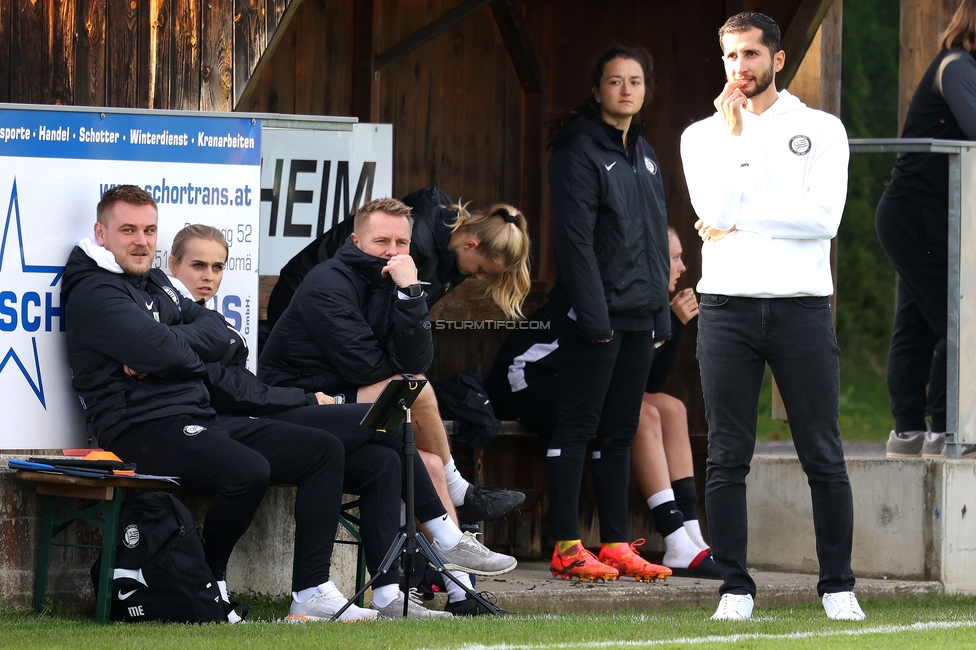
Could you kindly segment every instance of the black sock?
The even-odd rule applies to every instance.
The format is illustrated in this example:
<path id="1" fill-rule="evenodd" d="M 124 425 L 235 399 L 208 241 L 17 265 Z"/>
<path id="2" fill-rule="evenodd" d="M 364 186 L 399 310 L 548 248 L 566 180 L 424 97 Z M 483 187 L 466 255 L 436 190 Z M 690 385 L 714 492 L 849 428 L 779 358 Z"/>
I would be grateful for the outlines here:
<path id="1" fill-rule="evenodd" d="M 693 476 L 675 481 L 671 483 L 675 497 L 675 501 L 683 516 L 684 521 L 693 521 L 699 518 L 697 513 L 698 497 Z"/>
<path id="2" fill-rule="evenodd" d="M 666 537 L 677 530 L 683 527 L 684 520 L 679 509 L 678 509 L 675 501 L 669 501 L 652 508 L 652 514 L 657 532 Z"/>

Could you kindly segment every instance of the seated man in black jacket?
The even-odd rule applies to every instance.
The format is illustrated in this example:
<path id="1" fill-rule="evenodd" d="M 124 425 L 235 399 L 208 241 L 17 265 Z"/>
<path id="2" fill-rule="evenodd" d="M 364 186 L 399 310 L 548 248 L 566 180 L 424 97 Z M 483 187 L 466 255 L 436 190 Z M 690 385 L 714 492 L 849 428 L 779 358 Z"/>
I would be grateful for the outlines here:
<path id="1" fill-rule="evenodd" d="M 274 328 L 261 354 L 259 377 L 268 384 L 303 388 L 307 391 L 339 395 L 346 402 L 374 402 L 388 379 L 400 373 L 420 374 L 426 371 L 434 357 L 425 288 L 419 281 L 417 265 L 410 252 L 414 228 L 410 207 L 395 199 L 377 199 L 366 204 L 357 212 L 351 233 L 331 259 L 314 267 L 306 276 Z M 467 522 L 502 517 L 523 502 L 524 494 L 472 485 L 463 479 L 455 467 L 433 389 L 428 384 L 412 408 L 417 442 L 432 479 L 448 511 Z M 455 256 L 439 255 L 453 269 Z M 442 229 L 448 236 L 451 230 L 446 226 Z"/>
<path id="2" fill-rule="evenodd" d="M 223 316 L 179 295 L 161 270 L 151 268 L 156 249 L 157 207 L 151 196 L 137 186 L 122 185 L 105 192 L 98 206 L 93 239 L 87 238 L 72 250 L 64 274 L 68 345 L 73 385 L 85 407 L 88 424 L 98 443 L 145 473 L 178 476 L 182 487 L 213 498 L 204 526 L 205 556 L 226 602 L 225 569 L 234 546 L 250 524 L 269 484 L 297 483 L 294 597 L 291 610 L 295 620 L 326 620 L 347 601 L 329 579 L 332 548 L 341 505 L 344 451 L 341 441 L 324 431 L 270 420 L 218 416 L 210 406 L 206 363 L 219 361 L 228 351 L 229 339 Z M 342 620 L 376 619 L 377 611 L 350 606 Z M 241 620 L 231 611 L 228 620 Z"/>

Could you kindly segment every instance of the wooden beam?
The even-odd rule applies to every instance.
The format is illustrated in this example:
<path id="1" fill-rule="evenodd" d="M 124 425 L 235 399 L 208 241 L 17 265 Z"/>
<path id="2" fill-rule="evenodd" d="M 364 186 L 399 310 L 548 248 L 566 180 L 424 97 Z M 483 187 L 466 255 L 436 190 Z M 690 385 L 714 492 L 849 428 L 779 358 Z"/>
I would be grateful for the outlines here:
<path id="1" fill-rule="evenodd" d="M 495 0 L 466 0 L 457 6 L 377 56 L 374 61 L 374 71 L 378 72 L 398 61 L 467 17 Z"/>
<path id="2" fill-rule="evenodd" d="M 900 10 L 899 89 L 899 105 L 898 134 L 901 132 L 910 102 L 921 78 L 939 51 L 938 36 L 944 30 L 959 4 L 957 0 L 933 0 L 929 2 L 916 2 L 912 0 L 902 0 Z"/>
<path id="3" fill-rule="evenodd" d="M 786 56 L 784 68 L 776 76 L 777 88 L 782 89 L 788 87 L 799 67 L 806 53 L 814 39 L 826 13 L 833 0 L 802 0 L 782 40 L 782 46 Z"/>
<path id="4" fill-rule="evenodd" d="M 303 4 L 306 0 L 291 0 L 277 24 L 274 31 L 265 49 L 234 106 L 234 110 L 241 110 L 250 103 L 253 94 L 259 86 L 260 79 L 264 70 L 273 57 L 277 48 L 288 29 L 299 7 Z"/>
<path id="5" fill-rule="evenodd" d="M 500 0 L 492 3 L 491 8 L 495 20 L 523 91 L 529 93 L 540 93 L 542 86 L 542 67 L 526 22 L 521 10 L 512 0 Z"/>

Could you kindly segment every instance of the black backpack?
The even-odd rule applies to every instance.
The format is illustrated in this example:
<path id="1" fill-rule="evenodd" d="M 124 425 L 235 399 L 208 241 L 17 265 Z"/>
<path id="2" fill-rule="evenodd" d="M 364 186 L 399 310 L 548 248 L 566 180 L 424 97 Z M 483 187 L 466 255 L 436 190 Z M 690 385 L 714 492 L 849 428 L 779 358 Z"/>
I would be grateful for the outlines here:
<path id="1" fill-rule="evenodd" d="M 226 621 L 229 608 L 222 600 L 217 583 L 205 559 L 203 540 L 199 528 L 186 506 L 168 492 L 153 492 L 138 495 L 126 501 L 121 507 L 110 615 L 111 620 L 127 622 L 157 621 L 192 623 Z M 91 576 L 97 594 L 101 557 L 92 565 Z"/>

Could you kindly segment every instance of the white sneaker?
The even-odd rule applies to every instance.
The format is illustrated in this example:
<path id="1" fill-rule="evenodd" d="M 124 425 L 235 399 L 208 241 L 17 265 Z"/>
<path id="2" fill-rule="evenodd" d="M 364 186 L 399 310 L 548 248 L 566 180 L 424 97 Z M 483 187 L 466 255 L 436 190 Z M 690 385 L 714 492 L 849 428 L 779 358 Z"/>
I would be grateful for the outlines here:
<path id="1" fill-rule="evenodd" d="M 477 540 L 474 534 L 468 532 L 464 532 L 461 539 L 456 546 L 450 549 L 443 549 L 435 539 L 433 546 L 443 561 L 447 570 L 475 574 L 481 576 L 492 576 L 504 574 L 515 569 L 518 561 L 513 557 L 491 551 Z"/>
<path id="2" fill-rule="evenodd" d="M 717 609 L 710 619 L 715 620 L 746 620 L 751 618 L 754 604 L 753 597 L 747 594 L 744 595 L 727 593 L 722 596 Z"/>
<path id="3" fill-rule="evenodd" d="M 824 594 L 822 600 L 824 609 L 828 618 L 834 620 L 840 620 L 861 621 L 866 619 L 865 614 L 859 605 L 857 598 L 852 591 Z"/>
<path id="4" fill-rule="evenodd" d="M 285 618 L 286 622 L 300 623 L 318 621 L 329 621 L 348 601 L 344 595 L 340 592 L 333 582 L 329 581 L 319 586 L 319 593 L 302 603 L 292 602 L 289 615 Z M 361 608 L 352 603 L 343 613 L 338 620 L 345 622 L 371 620 L 378 618 L 380 612 L 370 609 Z"/>
<path id="5" fill-rule="evenodd" d="M 412 618 L 423 618 L 452 617 L 451 613 L 444 611 L 428 609 L 422 605 L 422 602 L 415 588 L 411 588 L 408 603 L 407 617 Z M 402 591 L 398 595 L 391 603 L 385 607 L 379 607 L 371 604 L 371 607 L 378 611 L 380 618 L 403 618 L 404 604 L 405 597 Z"/>

